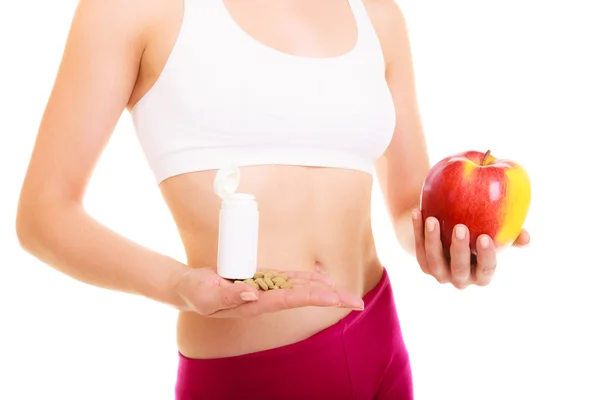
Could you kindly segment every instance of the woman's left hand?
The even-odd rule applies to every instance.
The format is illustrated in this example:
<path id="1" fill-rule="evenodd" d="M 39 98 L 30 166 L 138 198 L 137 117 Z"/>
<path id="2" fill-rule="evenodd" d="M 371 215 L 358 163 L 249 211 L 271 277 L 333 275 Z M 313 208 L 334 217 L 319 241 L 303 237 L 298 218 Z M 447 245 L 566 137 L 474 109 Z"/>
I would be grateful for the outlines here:
<path id="1" fill-rule="evenodd" d="M 434 276 L 441 283 L 450 283 L 461 290 L 472 284 L 483 286 L 489 285 L 496 269 L 496 252 L 493 241 L 488 235 L 480 235 L 476 240 L 477 256 L 472 255 L 469 244 L 470 240 L 469 231 L 465 225 L 456 225 L 453 231 L 452 242 L 448 253 L 444 251 L 440 236 L 440 224 L 433 216 L 423 222 L 420 210 L 414 210 L 412 217 L 415 238 L 416 258 L 424 273 Z M 526 230 L 522 230 L 520 234 L 512 245 L 516 247 L 523 247 L 529 244 L 530 239 L 529 234 Z"/>

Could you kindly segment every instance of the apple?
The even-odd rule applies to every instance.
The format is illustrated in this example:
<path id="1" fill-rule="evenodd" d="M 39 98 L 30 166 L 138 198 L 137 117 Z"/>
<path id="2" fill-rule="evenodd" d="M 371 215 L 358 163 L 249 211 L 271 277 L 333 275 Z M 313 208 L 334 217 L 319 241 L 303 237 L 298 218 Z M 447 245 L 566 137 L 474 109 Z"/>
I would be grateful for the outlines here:
<path id="1" fill-rule="evenodd" d="M 529 209 L 531 195 L 530 180 L 524 168 L 515 162 L 494 157 L 489 150 L 485 153 L 477 151 L 468 151 L 444 158 L 430 169 L 422 187 L 421 196 L 421 209 L 424 220 L 433 215 L 440 223 L 442 245 L 445 249 L 449 249 L 455 225 L 464 224 L 469 229 L 471 252 L 476 253 L 476 240 L 479 235 L 488 234 L 492 239 L 497 250 L 512 244 L 521 231 Z"/>

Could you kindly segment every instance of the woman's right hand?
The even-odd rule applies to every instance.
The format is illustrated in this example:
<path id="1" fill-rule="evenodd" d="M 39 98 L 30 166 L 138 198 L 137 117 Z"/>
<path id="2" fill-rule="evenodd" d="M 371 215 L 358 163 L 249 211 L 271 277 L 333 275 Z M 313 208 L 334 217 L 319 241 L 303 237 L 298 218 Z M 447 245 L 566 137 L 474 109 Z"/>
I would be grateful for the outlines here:
<path id="1" fill-rule="evenodd" d="M 193 311 L 203 316 L 226 318 L 247 318 L 288 309 L 309 306 L 350 308 L 356 310 L 362 310 L 364 306 L 363 300 L 358 296 L 337 288 L 331 280 L 323 274 L 318 273 L 285 271 L 292 286 L 288 289 L 260 291 L 246 284 L 235 284 L 230 281 L 219 276 L 211 268 L 190 268 L 178 281 L 175 289 L 178 295 L 186 304 L 185 310 Z"/>

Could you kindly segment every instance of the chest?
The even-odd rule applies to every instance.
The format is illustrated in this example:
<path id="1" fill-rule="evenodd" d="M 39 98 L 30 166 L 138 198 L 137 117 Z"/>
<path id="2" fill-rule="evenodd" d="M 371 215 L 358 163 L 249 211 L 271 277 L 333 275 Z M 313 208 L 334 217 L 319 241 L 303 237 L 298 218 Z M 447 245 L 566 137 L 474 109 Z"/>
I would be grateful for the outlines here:
<path id="1" fill-rule="evenodd" d="M 238 30 L 249 38 L 263 45 L 283 53 L 315 58 L 336 56 L 347 52 L 355 45 L 358 35 L 357 24 L 348 0 L 287 0 L 283 1 L 261 0 L 214 0 L 222 13 L 224 22 L 230 25 L 232 29 Z"/>
<path id="2" fill-rule="evenodd" d="M 253 62 L 253 57 L 242 57 L 238 54 L 234 57 L 200 61 L 190 65 L 188 70 L 181 70 L 173 88 L 181 88 L 170 96 L 176 108 L 193 120 L 192 125 L 217 127 L 221 133 L 234 132 L 238 135 L 275 139 L 284 134 L 289 137 L 298 136 L 305 140 L 311 135 L 315 141 L 326 140 L 326 136 L 341 136 L 347 139 L 358 138 L 377 132 L 388 132 L 393 112 L 388 90 L 383 79 L 378 79 L 363 65 L 348 65 L 342 69 L 331 66 L 281 63 Z"/>

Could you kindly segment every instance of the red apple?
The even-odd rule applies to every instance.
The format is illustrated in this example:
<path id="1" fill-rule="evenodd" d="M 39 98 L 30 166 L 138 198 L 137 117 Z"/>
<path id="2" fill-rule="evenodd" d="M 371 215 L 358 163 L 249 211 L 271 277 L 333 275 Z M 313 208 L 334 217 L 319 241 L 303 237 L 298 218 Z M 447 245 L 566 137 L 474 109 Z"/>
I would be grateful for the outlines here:
<path id="1" fill-rule="evenodd" d="M 470 245 L 472 252 L 476 252 L 476 240 L 479 235 L 486 234 L 492 238 L 496 249 L 512 244 L 520 233 L 529 209 L 531 193 L 529 177 L 524 169 L 518 164 L 509 160 L 496 159 L 490 152 L 467 151 L 443 159 L 433 166 L 426 177 L 421 194 L 421 206 L 423 218 L 436 217 L 440 223 L 442 244 L 447 250 L 450 245 L 455 225 L 463 224 L 468 227 L 470 234 Z"/>

